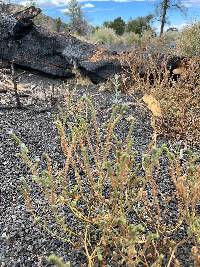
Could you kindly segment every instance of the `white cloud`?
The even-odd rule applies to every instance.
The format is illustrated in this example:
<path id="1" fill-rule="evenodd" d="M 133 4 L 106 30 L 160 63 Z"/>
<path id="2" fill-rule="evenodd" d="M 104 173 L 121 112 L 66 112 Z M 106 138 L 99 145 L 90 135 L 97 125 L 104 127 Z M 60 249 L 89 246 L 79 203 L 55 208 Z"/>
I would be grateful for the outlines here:
<path id="1" fill-rule="evenodd" d="M 66 6 L 66 4 L 70 1 L 68 0 L 35 0 L 38 5 L 42 7 L 53 6 L 61 7 L 62 6 Z M 200 7 L 200 0 L 181 0 L 181 1 L 185 6 L 190 8 L 191 7 Z M 158 0 L 90 0 L 90 2 L 97 1 L 104 1 L 121 2 L 155 2 Z M 23 4 L 23 5 L 27 3 L 29 1 L 23 0 L 11 0 L 11 2 L 20 3 L 18 4 Z M 88 2 L 88 0 L 77 0 L 80 2 Z M 89 2 L 88 4 L 90 4 Z"/>
<path id="2" fill-rule="evenodd" d="M 18 3 L 21 5 L 26 6 L 28 2 L 26 1 L 22 1 Z"/>
<path id="3" fill-rule="evenodd" d="M 82 8 L 84 9 L 85 8 L 94 8 L 95 6 L 96 5 L 89 3 L 85 3 L 87 4 L 83 4 Z"/>
<path id="4" fill-rule="evenodd" d="M 95 7 L 96 6 L 90 3 L 85 3 L 87 4 L 83 4 L 82 7 L 84 9 L 90 9 Z M 60 10 L 62 13 L 65 13 L 69 11 L 69 9 L 68 8 L 64 8 Z"/>
<path id="5" fill-rule="evenodd" d="M 68 13 L 69 11 L 69 9 L 67 8 L 59 10 L 63 13 Z"/>
<path id="6" fill-rule="evenodd" d="M 61 6 L 65 6 L 69 1 L 70 0 L 35 0 L 38 6 L 44 7 L 51 6 L 57 6 L 57 7 Z M 152 1 L 156 1 L 154 0 L 90 0 L 90 2 L 96 1 L 100 2 L 99 1 L 105 2 L 103 1 L 120 2 L 142 2 L 147 1 L 145 2 Z M 25 5 L 27 4 L 28 0 L 11 0 L 11 2 L 13 2 Z M 88 0 L 78 0 L 78 2 L 88 2 Z M 88 4 L 90 4 L 89 2 Z"/>
<path id="7" fill-rule="evenodd" d="M 183 23 L 174 25 L 170 25 L 170 28 L 174 28 L 172 27 L 179 29 L 180 30 L 190 25 L 189 23 L 184 23 L 186 22 Z"/>
<path id="8" fill-rule="evenodd" d="M 131 2 L 131 0 L 112 0 L 115 2 Z M 142 1 L 143 1 L 144 0 L 142 0 Z"/>
<path id="9" fill-rule="evenodd" d="M 123 3 L 128 2 L 143 2 L 147 1 L 145 2 L 152 1 L 156 1 L 154 0 L 110 0 L 113 2 L 123 2 L 121 3 L 125 2 Z M 96 0 L 94 0 L 94 1 L 95 1 Z"/>
<path id="10" fill-rule="evenodd" d="M 38 6 L 43 6 L 41 7 L 48 6 L 62 6 L 66 5 L 66 3 L 70 0 L 47 0 L 49 1 L 45 0 L 35 0 L 35 1 Z M 28 3 L 30 2 L 27 0 L 28 1 L 24 0 L 22 1 L 20 0 L 12 0 L 10 1 L 16 3 L 20 4 L 25 5 Z"/>
<path id="11" fill-rule="evenodd" d="M 186 21 L 180 24 L 176 24 L 170 25 L 170 27 L 174 27 L 179 29 L 180 30 L 181 30 L 192 25 L 198 21 L 194 20 L 189 20 L 191 21 Z"/>

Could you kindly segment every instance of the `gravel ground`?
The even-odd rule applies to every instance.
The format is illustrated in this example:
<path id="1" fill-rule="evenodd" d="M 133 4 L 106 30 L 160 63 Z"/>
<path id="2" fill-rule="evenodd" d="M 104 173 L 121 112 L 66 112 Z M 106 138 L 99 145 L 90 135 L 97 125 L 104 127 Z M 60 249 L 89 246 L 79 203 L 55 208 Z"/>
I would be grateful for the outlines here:
<path id="1" fill-rule="evenodd" d="M 19 189 L 21 176 L 25 176 L 27 172 L 26 168 L 16 156 L 17 149 L 10 139 L 9 134 L 11 130 L 19 136 L 24 143 L 29 147 L 32 155 L 40 157 L 44 151 L 48 152 L 52 157 L 53 161 L 62 161 L 59 145 L 59 141 L 54 123 L 55 113 L 57 113 L 56 109 L 44 113 L 40 113 L 29 110 L 21 110 L 11 109 L 13 110 L 0 109 L 0 180 L 1 184 L 0 191 L 0 266 L 13 267 L 23 267 L 50 266 L 47 260 L 47 256 L 52 253 L 62 256 L 66 260 L 70 260 L 73 266 L 84 266 L 84 257 L 80 255 L 68 245 L 49 236 L 40 229 L 34 223 L 27 212 Z M 136 118 L 134 136 L 135 140 L 134 144 L 135 148 L 140 154 L 146 150 L 151 138 L 152 132 L 150 125 L 150 116 L 147 112 L 140 108 L 133 98 L 129 96 L 124 96 L 119 99 L 124 103 L 128 103 L 130 108 L 129 113 Z M 100 116 L 107 116 L 114 101 L 115 97 L 112 93 L 95 91 L 95 87 L 91 86 L 90 90 L 79 89 L 76 94 L 79 95 L 89 94 L 93 100 Z M 162 191 L 169 191 L 171 187 L 167 173 L 163 170 L 162 179 L 157 181 Z M 179 252 L 180 257 L 184 262 L 185 267 L 190 266 L 188 259 L 188 247 L 182 247 Z M 183 233 L 179 233 L 180 240 L 185 234 L 184 228 Z M 118 130 L 122 130 L 121 134 L 123 135 L 124 128 Z"/>

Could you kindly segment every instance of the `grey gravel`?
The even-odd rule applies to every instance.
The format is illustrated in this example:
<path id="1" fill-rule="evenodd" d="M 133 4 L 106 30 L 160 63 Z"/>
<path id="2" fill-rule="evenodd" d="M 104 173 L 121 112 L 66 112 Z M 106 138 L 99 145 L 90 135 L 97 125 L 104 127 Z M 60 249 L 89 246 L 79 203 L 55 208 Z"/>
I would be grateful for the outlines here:
<path id="1" fill-rule="evenodd" d="M 55 109 L 45 113 L 39 113 L 29 110 L 19 110 L 14 109 L 10 110 L 0 110 L 0 181 L 1 185 L 0 190 L 0 266 L 13 267 L 28 267 L 51 266 L 46 259 L 52 252 L 63 257 L 67 261 L 71 261 L 72 266 L 85 266 L 85 259 L 83 255 L 68 245 L 51 237 L 37 226 L 32 220 L 26 210 L 22 196 L 19 189 L 20 185 L 20 178 L 28 173 L 26 168 L 16 155 L 17 149 L 10 138 L 10 131 L 14 132 L 28 147 L 31 152 L 32 157 L 36 157 L 40 158 L 44 151 L 48 152 L 52 158 L 54 162 L 62 161 L 62 157 L 59 146 L 59 140 L 54 123 L 55 114 L 59 111 Z M 129 113 L 136 118 L 134 136 L 135 139 L 134 146 L 138 153 L 138 161 L 141 161 L 141 154 L 146 150 L 151 138 L 152 132 L 150 125 L 150 114 L 138 106 L 134 98 L 127 96 L 121 96 L 121 101 L 130 105 Z M 91 96 L 100 115 L 101 119 L 106 118 L 109 114 L 113 101 L 114 97 L 113 93 L 103 92 L 99 93 L 95 91 L 95 87 L 92 86 L 88 89 L 79 89 L 76 94 L 77 97 L 87 94 Z M 166 168 L 164 166 L 160 180 L 157 181 L 160 192 L 169 192 L 173 189 L 168 176 Z M 179 252 L 185 267 L 190 266 L 190 259 L 188 259 L 188 247 L 182 247 Z M 170 218 L 176 217 L 175 204 L 172 203 Z M 125 126 L 119 130 L 122 137 L 126 131 Z M 182 232 L 178 233 L 180 240 L 185 234 L 184 228 Z"/>

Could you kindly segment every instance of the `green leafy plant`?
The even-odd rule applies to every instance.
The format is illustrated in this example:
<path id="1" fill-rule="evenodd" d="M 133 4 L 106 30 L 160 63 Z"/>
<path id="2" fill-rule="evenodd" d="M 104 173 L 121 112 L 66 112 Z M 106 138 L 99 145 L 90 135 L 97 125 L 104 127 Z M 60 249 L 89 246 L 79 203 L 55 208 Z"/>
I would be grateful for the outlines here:
<path id="1" fill-rule="evenodd" d="M 70 262 L 65 263 L 61 260 L 63 259 L 61 259 L 55 255 L 51 255 L 50 257 L 49 255 L 49 261 L 54 264 L 58 267 L 71 267 L 71 266 Z"/>
<path id="2" fill-rule="evenodd" d="M 121 43 L 121 38 L 118 36 L 117 35 L 113 29 L 104 27 L 100 27 L 102 28 L 97 29 L 91 37 L 92 41 L 98 44 L 103 44 L 108 45 L 117 44 Z"/>

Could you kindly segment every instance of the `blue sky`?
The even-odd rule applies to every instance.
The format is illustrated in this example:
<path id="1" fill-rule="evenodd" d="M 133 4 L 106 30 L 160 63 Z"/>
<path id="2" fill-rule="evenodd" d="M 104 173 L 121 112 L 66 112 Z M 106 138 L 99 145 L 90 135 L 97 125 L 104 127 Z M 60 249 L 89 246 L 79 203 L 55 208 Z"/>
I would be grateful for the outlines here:
<path id="1" fill-rule="evenodd" d="M 134 18 L 138 16 L 144 16 L 150 13 L 154 12 L 156 3 L 159 1 L 157 0 L 102 0 L 94 0 L 89 1 L 83 0 L 78 0 L 81 2 L 84 13 L 87 19 L 94 25 L 101 25 L 105 21 L 112 20 L 115 18 L 120 16 L 126 21 L 130 18 Z M 187 15 L 185 16 L 179 12 L 171 11 L 169 14 L 170 27 L 172 26 L 181 27 L 191 23 L 195 20 L 200 20 L 200 0 L 181 0 L 183 4 L 187 7 Z M 41 7 L 44 13 L 55 18 L 60 16 L 63 21 L 67 21 L 67 18 L 63 11 L 66 10 L 68 0 L 35 0 L 37 6 Z M 11 2 L 20 3 L 25 3 L 28 1 L 20 0 L 11 0 Z M 159 22 L 155 21 L 153 26 L 157 27 Z"/>

